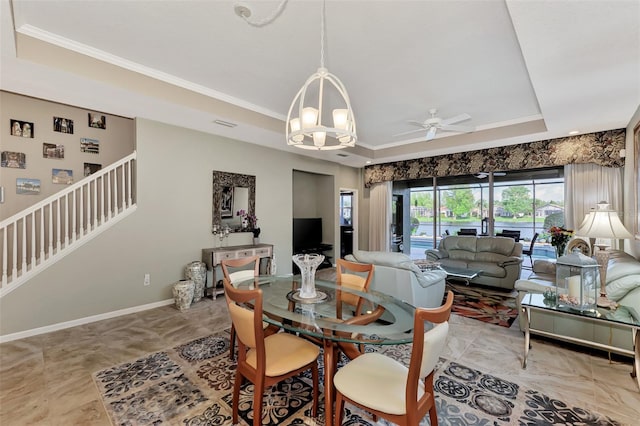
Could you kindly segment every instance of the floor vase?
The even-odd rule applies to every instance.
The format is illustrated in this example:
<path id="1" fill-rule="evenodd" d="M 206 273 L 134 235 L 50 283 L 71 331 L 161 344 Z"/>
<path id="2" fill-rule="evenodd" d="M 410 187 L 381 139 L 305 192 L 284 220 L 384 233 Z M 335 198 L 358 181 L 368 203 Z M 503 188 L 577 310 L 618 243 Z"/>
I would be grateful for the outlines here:
<path id="1" fill-rule="evenodd" d="M 193 261 L 186 266 L 185 271 L 185 278 L 194 282 L 194 288 L 193 303 L 197 302 L 204 296 L 204 292 L 206 281 L 206 273 L 207 271 L 205 263 L 200 261 Z"/>
<path id="2" fill-rule="evenodd" d="M 180 280 L 173 285 L 173 295 L 176 308 L 181 311 L 185 311 L 190 307 L 193 300 L 194 290 L 195 285 L 193 281 L 189 280 Z"/>

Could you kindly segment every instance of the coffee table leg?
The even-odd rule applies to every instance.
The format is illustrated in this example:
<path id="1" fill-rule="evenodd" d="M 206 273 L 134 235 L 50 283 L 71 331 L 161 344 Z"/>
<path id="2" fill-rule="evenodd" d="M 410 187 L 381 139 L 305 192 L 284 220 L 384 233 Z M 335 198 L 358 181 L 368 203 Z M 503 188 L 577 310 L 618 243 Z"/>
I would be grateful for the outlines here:
<path id="1" fill-rule="evenodd" d="M 522 368 L 525 369 L 527 365 L 527 361 L 528 355 L 530 348 L 530 307 L 521 307 L 522 313 L 525 317 L 525 332 L 524 345 L 525 343 L 524 355 L 522 363 Z"/>

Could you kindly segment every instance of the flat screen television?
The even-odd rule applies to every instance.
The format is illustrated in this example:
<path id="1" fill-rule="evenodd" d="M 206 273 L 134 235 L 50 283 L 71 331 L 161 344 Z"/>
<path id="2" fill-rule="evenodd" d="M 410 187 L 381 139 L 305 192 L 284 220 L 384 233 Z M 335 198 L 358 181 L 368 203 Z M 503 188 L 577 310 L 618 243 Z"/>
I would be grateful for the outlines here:
<path id="1" fill-rule="evenodd" d="M 294 254 L 306 249 L 317 248 L 322 244 L 322 218 L 293 218 L 293 244 Z"/>

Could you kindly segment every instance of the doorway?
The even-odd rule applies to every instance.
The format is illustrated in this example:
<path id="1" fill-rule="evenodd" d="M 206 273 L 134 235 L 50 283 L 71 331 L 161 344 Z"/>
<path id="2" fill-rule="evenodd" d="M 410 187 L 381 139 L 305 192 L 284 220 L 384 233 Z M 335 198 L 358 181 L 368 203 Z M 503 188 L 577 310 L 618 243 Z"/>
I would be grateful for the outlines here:
<path id="1" fill-rule="evenodd" d="M 354 249 L 357 249 L 356 229 L 357 229 L 355 221 L 357 217 L 356 209 L 357 199 L 355 190 L 342 189 L 340 190 L 339 211 L 338 217 L 340 226 L 340 258 L 344 258 L 347 254 L 352 254 Z"/>

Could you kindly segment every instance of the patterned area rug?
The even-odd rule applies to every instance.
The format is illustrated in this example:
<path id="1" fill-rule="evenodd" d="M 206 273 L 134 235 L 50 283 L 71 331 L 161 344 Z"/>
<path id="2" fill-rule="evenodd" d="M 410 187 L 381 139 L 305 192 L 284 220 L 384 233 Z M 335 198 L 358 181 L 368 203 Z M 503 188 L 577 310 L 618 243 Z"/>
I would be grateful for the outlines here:
<path id="1" fill-rule="evenodd" d="M 94 373 L 93 377 L 113 425 L 231 425 L 232 388 L 235 374 L 235 363 L 229 360 L 229 340 L 227 332 L 196 339 L 190 342 Z M 620 425 L 611 419 L 580 408 L 568 406 L 561 401 L 552 399 L 539 392 L 445 359 L 440 359 L 434 384 L 439 424 L 455 426 L 498 425 Z M 288 380 L 264 392 L 263 425 L 324 425 L 323 400 L 320 396 L 320 415 L 315 419 L 310 417 L 312 392 L 310 375 Z M 252 425 L 254 411 L 252 405 L 253 385 L 246 384 L 240 393 L 240 425 Z M 383 420 L 374 423 L 370 415 L 347 405 L 343 425 L 357 426 L 389 425 Z M 387 355 L 408 364 L 410 354 L 410 345 L 379 348 Z M 429 425 L 428 415 L 420 425 Z M 319 358 L 322 378 L 322 357 Z M 367 352 L 377 348 L 368 347 Z"/>
<path id="2" fill-rule="evenodd" d="M 487 289 L 447 283 L 447 290 L 452 290 L 454 293 L 454 304 L 452 310 L 456 314 L 488 323 L 498 325 L 505 327 L 510 327 L 518 316 L 518 312 L 516 305 L 515 294 L 494 291 Z"/>

